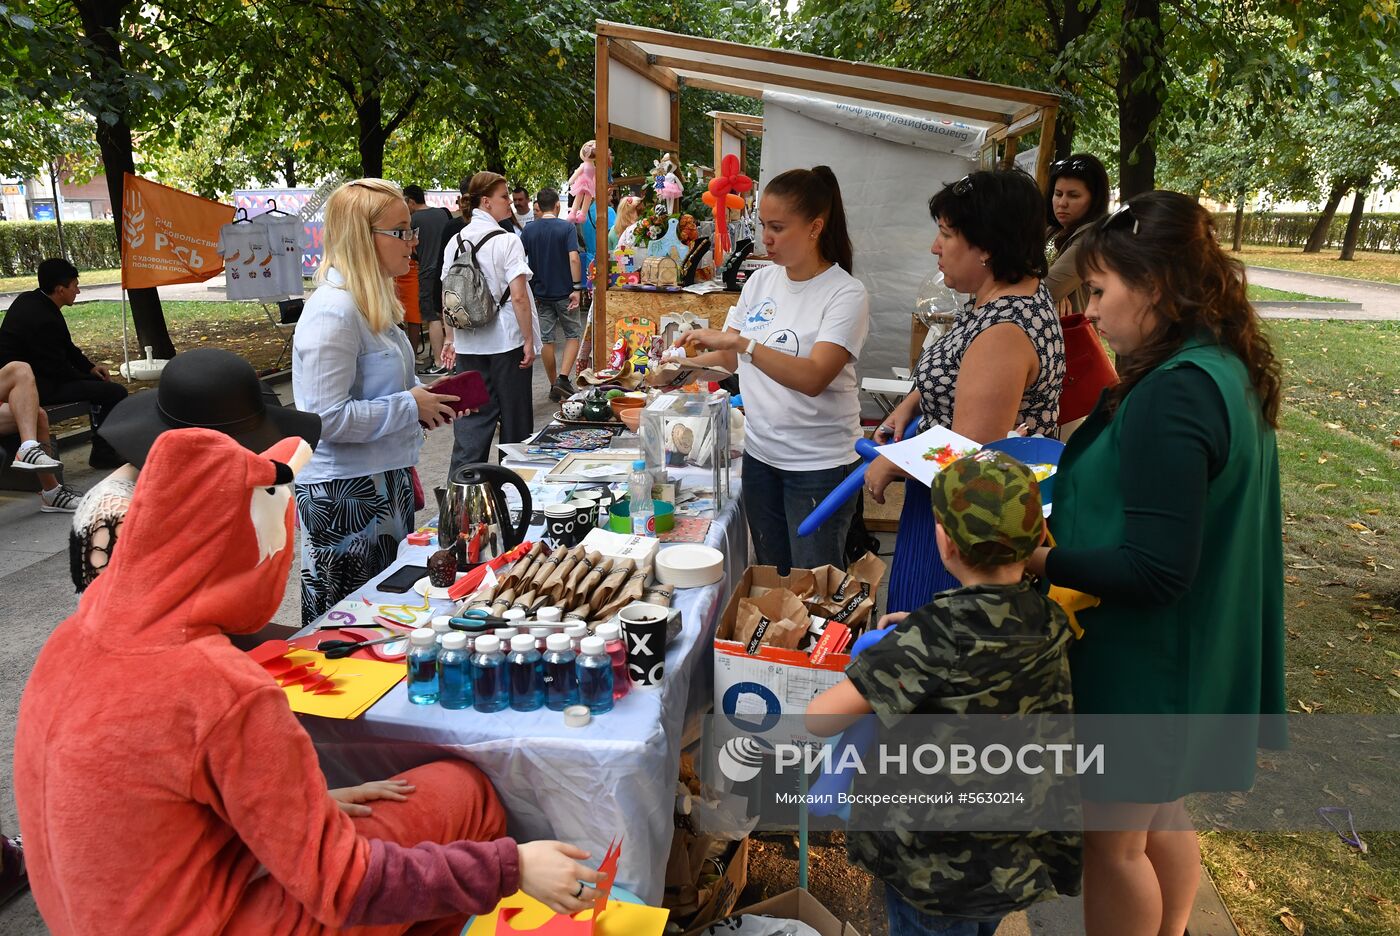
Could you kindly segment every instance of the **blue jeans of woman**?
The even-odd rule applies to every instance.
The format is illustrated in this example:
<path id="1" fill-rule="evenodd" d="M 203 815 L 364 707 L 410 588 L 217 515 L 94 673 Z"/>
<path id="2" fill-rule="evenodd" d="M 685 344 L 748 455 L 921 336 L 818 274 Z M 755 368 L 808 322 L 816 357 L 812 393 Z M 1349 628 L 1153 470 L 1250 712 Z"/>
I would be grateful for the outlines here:
<path id="1" fill-rule="evenodd" d="M 894 888 L 887 885 L 885 889 L 888 927 L 889 936 L 994 936 L 1001 919 L 981 920 L 927 914 L 908 903 Z"/>
<path id="2" fill-rule="evenodd" d="M 859 465 L 859 461 L 840 467 L 807 471 L 776 468 L 746 454 L 743 460 L 742 495 L 757 564 L 776 566 L 781 574 L 787 574 L 791 568 L 814 568 L 828 564 L 843 568 L 845 543 L 856 508 L 855 497 L 851 499 L 809 537 L 798 537 L 797 528 L 817 505 Z"/>

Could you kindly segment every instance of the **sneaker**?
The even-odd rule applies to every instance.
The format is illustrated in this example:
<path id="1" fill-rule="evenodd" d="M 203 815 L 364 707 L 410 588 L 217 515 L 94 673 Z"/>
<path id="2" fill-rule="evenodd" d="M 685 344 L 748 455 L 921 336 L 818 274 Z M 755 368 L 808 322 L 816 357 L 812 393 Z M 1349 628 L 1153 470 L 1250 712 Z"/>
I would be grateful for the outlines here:
<path id="1" fill-rule="evenodd" d="M 41 492 L 41 512 L 54 513 L 72 513 L 76 511 L 78 505 L 82 498 L 82 493 L 64 483 L 50 490 Z"/>
<path id="2" fill-rule="evenodd" d="M 24 449 L 17 455 L 12 463 L 12 468 L 29 471 L 42 471 L 49 472 L 62 470 L 62 462 L 48 455 L 41 445 L 33 445 Z"/>
<path id="3" fill-rule="evenodd" d="M 419 368 L 417 372 L 420 376 L 429 377 L 437 377 L 449 374 L 448 369 L 439 365 L 429 364 Z"/>

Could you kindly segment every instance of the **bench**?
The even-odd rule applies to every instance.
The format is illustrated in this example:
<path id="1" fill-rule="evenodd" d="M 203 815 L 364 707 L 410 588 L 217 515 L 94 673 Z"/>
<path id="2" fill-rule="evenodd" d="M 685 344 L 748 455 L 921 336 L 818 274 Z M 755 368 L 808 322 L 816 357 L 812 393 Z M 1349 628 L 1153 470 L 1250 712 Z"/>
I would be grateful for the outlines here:
<path id="1" fill-rule="evenodd" d="M 90 404 L 82 401 L 44 406 L 51 428 L 61 422 L 78 418 L 86 418 L 90 421 L 88 427 L 59 436 L 55 434 L 51 439 L 54 454 L 68 444 L 82 443 L 90 439 L 93 431 L 90 424 L 91 412 Z M 40 488 L 36 472 L 15 470 L 9 467 L 19 443 L 19 436 L 14 434 L 0 436 L 0 490 L 37 492 Z"/>

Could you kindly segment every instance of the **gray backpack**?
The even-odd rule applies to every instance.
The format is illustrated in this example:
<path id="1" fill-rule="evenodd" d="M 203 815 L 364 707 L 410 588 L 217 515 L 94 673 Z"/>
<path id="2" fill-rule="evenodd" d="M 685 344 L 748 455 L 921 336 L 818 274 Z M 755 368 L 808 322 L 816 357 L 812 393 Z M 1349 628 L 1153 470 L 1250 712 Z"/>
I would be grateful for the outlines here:
<path id="1" fill-rule="evenodd" d="M 449 327 L 466 330 L 473 330 L 491 325 L 498 317 L 500 308 L 509 296 L 509 287 L 498 298 L 493 295 L 476 257 L 482 246 L 493 237 L 506 233 L 502 228 L 485 235 L 478 243 L 473 244 L 461 233 L 456 238 L 458 251 L 443 280 L 443 320 Z"/>

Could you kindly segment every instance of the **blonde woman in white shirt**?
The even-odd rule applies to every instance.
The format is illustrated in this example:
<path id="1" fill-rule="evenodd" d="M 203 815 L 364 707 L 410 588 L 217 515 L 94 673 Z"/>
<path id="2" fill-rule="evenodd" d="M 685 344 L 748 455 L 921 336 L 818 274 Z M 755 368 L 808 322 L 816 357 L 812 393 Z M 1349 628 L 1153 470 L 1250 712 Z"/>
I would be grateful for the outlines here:
<path id="1" fill-rule="evenodd" d="M 451 421 L 455 397 L 433 393 L 415 378 L 415 354 L 399 325 L 405 314 L 395 288 L 395 277 L 406 274 L 415 237 L 401 189 L 388 181 L 369 178 L 346 183 L 333 193 L 325 206 L 325 259 L 318 275 L 319 286 L 307 301 L 293 341 L 293 390 L 296 408 L 322 417 L 322 439 L 307 467 L 298 476 L 295 490 L 302 537 L 302 621 L 309 624 L 394 561 L 400 541 L 413 529 L 414 503 L 411 476 L 424 438 L 420 422 L 431 430 Z"/>
<path id="2" fill-rule="evenodd" d="M 710 351 L 699 362 L 737 369 L 745 403 L 746 425 L 742 492 L 757 563 L 787 569 L 844 564 L 844 546 L 856 506 L 852 499 L 810 537 L 798 538 L 797 526 L 859 463 L 853 445 L 860 436 L 858 384 L 854 367 L 869 331 L 869 308 L 865 286 L 851 274 L 852 252 L 838 181 L 827 166 L 783 172 L 768 183 L 758 206 L 763 242 L 772 264 L 748 279 L 723 331 L 703 330 L 687 332 L 680 341 L 693 351 Z"/>
<path id="3" fill-rule="evenodd" d="M 507 179 L 495 172 L 478 172 L 471 179 L 464 199 L 468 225 L 445 245 L 442 268 L 444 280 L 459 252 L 470 244 L 493 296 L 505 296 L 496 319 L 488 325 L 473 330 L 453 329 L 452 343 L 444 347 L 443 363 L 455 372 L 471 370 L 482 373 L 491 398 L 477 413 L 457 418 L 454 427 L 454 442 L 449 477 L 465 465 L 488 461 L 493 437 L 499 424 L 501 443 L 521 442 L 533 433 L 532 366 L 542 347 L 538 318 L 529 284 L 533 275 L 519 236 L 501 236 L 500 222 L 512 216 L 512 204 Z"/>

